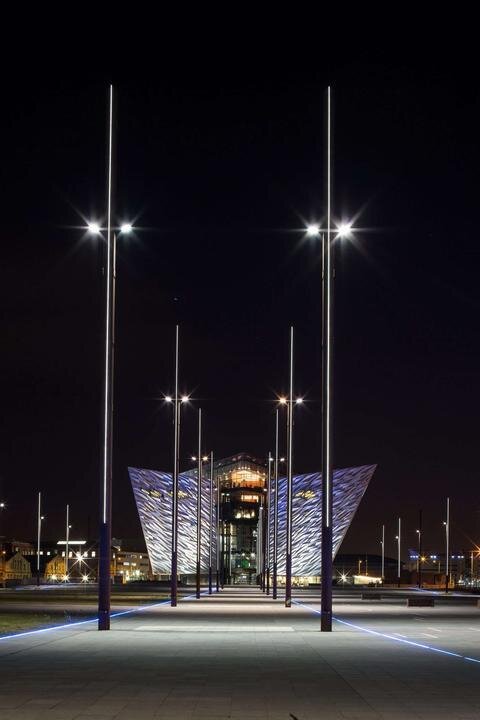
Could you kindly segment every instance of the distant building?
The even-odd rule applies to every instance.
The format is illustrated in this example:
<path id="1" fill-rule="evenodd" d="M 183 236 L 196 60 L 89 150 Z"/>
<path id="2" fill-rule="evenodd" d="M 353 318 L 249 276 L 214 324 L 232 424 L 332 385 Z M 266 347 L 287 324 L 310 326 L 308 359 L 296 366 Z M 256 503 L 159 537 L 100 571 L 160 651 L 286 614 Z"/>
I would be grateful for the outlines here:
<path id="1" fill-rule="evenodd" d="M 214 486 L 220 485 L 220 514 L 214 519 L 212 551 L 212 568 L 215 572 L 218 548 L 219 569 L 225 583 L 254 583 L 262 568 L 266 534 L 267 516 L 272 523 L 272 512 L 268 512 L 267 481 L 268 470 L 266 463 L 243 452 L 214 462 Z M 135 468 L 128 469 L 153 572 L 160 580 L 170 577 L 171 561 L 172 513 L 172 475 L 166 472 Z M 293 477 L 292 570 L 294 584 L 305 584 L 318 581 L 321 574 L 321 504 L 322 482 L 321 473 L 316 472 Z M 371 478 L 376 465 L 334 470 L 333 529 L 333 552 L 335 556 Z M 190 582 L 195 574 L 197 530 L 196 515 L 196 502 L 198 486 L 198 469 L 192 469 L 179 474 L 178 570 L 183 580 Z M 202 506 L 201 571 L 204 581 L 208 570 L 210 519 L 210 466 L 205 462 L 201 480 Z M 278 578 L 280 584 L 284 583 L 286 534 L 286 477 L 280 476 L 278 491 Z M 273 536 L 270 532 L 270 549 L 273 553 Z M 216 495 L 212 500 L 215 509 L 218 501 Z"/>
<path id="2" fill-rule="evenodd" d="M 13 553 L 9 552 L 2 553 L 0 564 L 0 581 L 3 585 L 13 581 L 22 581 L 31 578 L 32 574 L 31 566 L 27 559 L 18 551 Z"/>

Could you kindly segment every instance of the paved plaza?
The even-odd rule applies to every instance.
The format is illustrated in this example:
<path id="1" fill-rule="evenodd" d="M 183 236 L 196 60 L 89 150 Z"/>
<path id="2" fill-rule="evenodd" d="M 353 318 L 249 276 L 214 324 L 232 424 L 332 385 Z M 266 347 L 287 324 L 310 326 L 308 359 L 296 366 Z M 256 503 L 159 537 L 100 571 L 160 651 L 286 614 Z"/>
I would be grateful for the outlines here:
<path id="1" fill-rule="evenodd" d="M 235 587 L 209 597 L 183 600 L 176 609 L 165 603 L 113 618 L 111 632 L 98 633 L 95 622 L 0 640 L 0 720 L 82 720 L 131 720 L 202 718 L 248 720 L 288 720 L 412 718 L 480 719 L 480 611 L 475 604 L 455 600 L 429 608 L 407 608 L 404 599 L 393 594 L 390 600 L 364 601 L 358 593 L 335 598 L 335 633 L 319 633 L 319 591 L 297 591 L 297 603 L 289 610 L 253 588 Z"/>

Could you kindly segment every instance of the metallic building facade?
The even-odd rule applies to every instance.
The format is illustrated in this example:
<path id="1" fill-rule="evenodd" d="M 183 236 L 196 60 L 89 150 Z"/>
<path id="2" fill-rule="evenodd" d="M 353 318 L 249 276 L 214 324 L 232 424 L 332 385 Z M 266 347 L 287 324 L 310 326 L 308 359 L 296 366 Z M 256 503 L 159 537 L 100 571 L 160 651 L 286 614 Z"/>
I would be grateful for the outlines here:
<path id="1" fill-rule="evenodd" d="M 222 564 L 225 564 L 225 527 L 229 526 L 230 540 L 233 526 L 238 537 L 243 537 L 246 530 L 254 541 L 257 534 L 258 510 L 261 505 L 265 506 L 265 465 L 257 461 L 257 472 L 251 458 L 243 454 L 215 462 L 214 475 L 219 478 L 221 493 L 220 515 Z M 170 571 L 171 545 L 172 475 L 166 472 L 134 468 L 128 469 L 153 572 L 157 575 L 168 575 Z M 293 476 L 293 576 L 319 576 L 321 572 L 321 499 L 322 483 L 321 472 Z M 333 522 L 334 526 L 333 555 L 337 552 L 375 470 L 375 464 L 334 471 Z M 179 574 L 192 575 L 195 571 L 196 547 L 196 519 L 197 469 L 179 474 L 179 515 L 178 566 Z M 209 508 L 209 464 L 205 463 L 202 479 L 202 518 L 201 569 L 204 574 L 208 568 Z M 283 476 L 279 481 L 278 572 L 281 576 L 285 571 L 286 480 Z M 217 562 L 215 556 L 217 522 L 215 517 L 214 532 L 213 565 Z M 244 501 L 236 504 L 232 513 L 232 498 Z M 270 534 L 270 549 L 273 554 L 273 530 Z M 269 516 L 273 523 L 273 509 L 269 514 L 265 508 L 264 517 Z M 225 467 L 235 468 L 234 472 L 226 473 Z M 231 547 L 229 546 L 229 562 L 231 568 Z"/>

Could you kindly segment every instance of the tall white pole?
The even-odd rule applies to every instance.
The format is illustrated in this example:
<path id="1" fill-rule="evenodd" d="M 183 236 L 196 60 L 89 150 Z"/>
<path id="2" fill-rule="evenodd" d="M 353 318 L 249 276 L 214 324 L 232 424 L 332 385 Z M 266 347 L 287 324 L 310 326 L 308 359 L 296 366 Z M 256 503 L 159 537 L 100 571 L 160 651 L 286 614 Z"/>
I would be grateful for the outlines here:
<path id="1" fill-rule="evenodd" d="M 197 493 L 197 518 L 196 522 L 197 528 L 196 557 L 196 596 L 199 600 L 201 592 L 201 519 L 202 493 L 202 412 L 200 407 L 198 413 L 198 467 L 197 472 L 198 476 Z"/>
<path id="2" fill-rule="evenodd" d="M 178 481 L 179 459 L 179 436 L 180 414 L 179 381 L 179 327 L 177 324 L 175 339 L 175 384 L 174 407 L 174 449 L 172 486 L 172 546 L 171 569 L 171 607 L 177 606 L 177 587 L 178 565 L 177 553 L 178 545 Z"/>
<path id="3" fill-rule="evenodd" d="M 292 473 L 293 459 L 293 372 L 294 350 L 294 330 L 292 326 L 290 329 L 290 370 L 289 397 L 287 409 L 288 417 L 288 433 L 287 438 L 288 458 L 287 481 L 286 523 L 286 574 L 285 597 L 285 607 L 290 608 L 292 601 L 292 525 L 293 503 L 293 489 L 292 485 L 293 479 Z"/>
<path id="4" fill-rule="evenodd" d="M 449 497 L 447 497 L 446 504 L 446 522 L 445 526 L 446 534 L 446 579 L 445 590 L 447 594 L 449 590 L 449 580 L 450 562 L 449 539 L 450 512 L 450 502 Z"/>
<path id="5" fill-rule="evenodd" d="M 216 482 L 217 501 L 216 518 L 216 592 L 219 592 L 220 586 L 220 551 L 221 553 L 220 544 L 221 520 L 220 513 L 220 502 L 221 498 L 220 485 L 220 480 L 217 473 Z"/>
<path id="6" fill-rule="evenodd" d="M 382 568 L 381 573 L 382 579 L 382 583 L 384 583 L 385 577 L 385 525 L 382 525 L 382 539 L 381 543 L 382 549 Z"/>
<path id="7" fill-rule="evenodd" d="M 213 544 L 214 511 L 214 457 L 213 450 L 210 454 L 210 479 L 209 498 L 210 502 L 209 513 L 209 558 L 208 581 L 208 595 L 212 594 L 212 566 Z"/>
<path id="8" fill-rule="evenodd" d="M 41 491 L 38 494 L 38 502 L 37 525 L 37 585 L 40 585 L 40 558 L 41 536 L 41 523 L 42 519 L 41 514 Z"/>
<path id="9" fill-rule="evenodd" d="M 277 599 L 277 570 L 278 548 L 278 513 L 279 491 L 279 485 L 278 480 L 279 474 L 278 470 L 279 460 L 279 411 L 277 407 L 276 412 L 275 447 L 274 476 L 274 506 L 273 529 L 273 572 L 272 595 L 273 599 Z"/>
<path id="10" fill-rule="evenodd" d="M 398 583 L 398 587 L 400 587 L 401 581 L 401 518 L 398 518 L 398 525 L 397 548 L 398 552 L 397 569 Z"/>
<path id="11" fill-rule="evenodd" d="M 69 561 L 69 531 L 70 527 L 69 522 L 69 506 L 67 503 L 66 510 L 66 533 L 65 556 L 65 580 L 68 581 Z"/>
<path id="12" fill-rule="evenodd" d="M 106 275 L 105 332 L 104 412 L 103 453 L 103 467 L 101 513 L 98 602 L 98 630 L 110 630 L 110 611 L 111 589 L 110 569 L 111 541 L 112 476 L 112 433 L 113 399 L 113 358 L 114 278 L 115 240 L 112 236 L 112 195 L 113 173 L 113 124 L 114 111 L 113 106 L 114 98 L 112 84 L 109 88 L 109 121 L 107 184 L 107 242 Z"/>
<path id="13" fill-rule="evenodd" d="M 322 387 L 323 392 L 322 413 L 322 525 L 321 552 L 322 564 L 321 587 L 321 631 L 332 631 L 332 589 L 333 567 L 333 528 L 332 518 L 333 496 L 333 405 L 332 400 L 333 378 L 332 358 L 333 348 L 333 254 L 331 232 L 331 215 L 332 193 L 331 183 L 332 169 L 331 114 L 331 88 L 328 86 L 326 101 L 326 229 L 322 236 Z"/>
<path id="14" fill-rule="evenodd" d="M 271 528 L 272 482 L 272 463 L 273 459 L 270 451 L 268 455 L 267 505 L 266 514 L 266 589 L 266 594 L 270 595 L 270 548 Z"/>

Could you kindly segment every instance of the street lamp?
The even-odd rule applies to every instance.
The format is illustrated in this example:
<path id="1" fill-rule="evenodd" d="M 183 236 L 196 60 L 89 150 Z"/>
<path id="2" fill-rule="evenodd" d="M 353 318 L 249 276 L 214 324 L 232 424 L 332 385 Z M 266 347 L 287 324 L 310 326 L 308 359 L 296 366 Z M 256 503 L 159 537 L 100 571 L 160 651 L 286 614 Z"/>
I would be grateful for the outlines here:
<path id="1" fill-rule="evenodd" d="M 271 524 L 272 508 L 272 464 L 274 460 L 270 451 L 268 455 L 267 503 L 266 524 L 267 524 L 266 535 L 266 594 L 270 595 L 270 564 L 271 560 L 270 553 Z"/>
<path id="2" fill-rule="evenodd" d="M 192 461 L 198 461 L 198 466 L 197 473 L 198 477 L 197 492 L 197 514 L 196 523 L 197 527 L 196 550 L 196 598 L 200 599 L 201 575 L 201 518 L 202 496 L 202 490 L 201 486 L 202 480 L 202 464 L 208 460 L 208 456 L 202 456 L 202 452 L 201 448 L 202 444 L 202 412 L 200 407 L 198 413 L 198 456 L 192 456 Z"/>
<path id="3" fill-rule="evenodd" d="M 322 416 L 322 534 L 321 543 L 322 565 L 321 590 L 321 631 L 332 631 L 333 532 L 333 406 L 332 402 L 333 376 L 332 360 L 333 356 L 333 286 L 334 274 L 333 241 L 350 235 L 352 228 L 350 223 L 341 223 L 336 229 L 332 228 L 331 200 L 332 157 L 331 120 L 331 88 L 328 86 L 326 96 L 326 168 L 327 181 L 326 186 L 326 227 L 323 231 L 318 224 L 311 224 L 305 229 L 308 237 L 322 237 Z"/>
<path id="4" fill-rule="evenodd" d="M 400 589 L 401 581 L 401 518 L 398 518 L 398 535 L 394 536 L 397 541 L 397 568 L 398 586 Z"/>
<path id="5" fill-rule="evenodd" d="M 70 528 L 69 519 L 69 506 L 67 503 L 66 510 L 66 532 L 65 555 L 65 574 L 68 580 L 68 567 L 69 547 L 69 532 Z"/>
<path id="6" fill-rule="evenodd" d="M 175 389 L 173 397 L 169 395 L 165 396 L 165 402 L 173 404 L 174 410 L 174 442 L 173 463 L 172 486 L 172 541 L 171 564 L 171 606 L 175 607 L 177 603 L 178 575 L 178 496 L 179 488 L 178 484 L 179 466 L 180 430 L 181 405 L 188 403 L 189 399 L 188 395 L 179 396 L 179 326 L 176 324 L 175 345 L 175 376 L 174 385 Z"/>
<path id="7" fill-rule="evenodd" d="M 446 520 L 443 524 L 445 527 L 446 558 L 445 575 L 445 592 L 448 593 L 449 589 L 449 571 L 450 567 L 449 548 L 450 522 L 450 501 L 447 496 L 446 505 Z"/>
<path id="8" fill-rule="evenodd" d="M 385 525 L 382 525 L 382 538 L 380 542 L 381 546 L 382 559 L 381 562 L 381 570 L 382 584 L 384 584 L 385 578 Z"/>
<path id="9" fill-rule="evenodd" d="M 98 599 L 98 630 L 110 630 L 111 583 L 110 572 L 112 502 L 112 471 L 113 439 L 112 435 L 113 417 L 113 389 L 115 306 L 116 250 L 116 233 L 112 224 L 113 192 L 114 97 L 113 86 L 109 85 L 108 131 L 107 186 L 106 264 L 105 281 L 105 350 L 104 395 L 103 446 L 103 474 L 101 492 L 101 516 L 98 572 L 99 576 Z M 88 226 L 89 233 L 100 236 L 102 229 L 97 221 L 91 221 Z M 127 234 L 132 231 L 131 223 L 125 223 L 117 229 L 118 232 Z"/>
<path id="10" fill-rule="evenodd" d="M 37 586 L 41 585 L 40 584 L 40 557 L 41 535 L 41 527 L 42 521 L 46 518 L 41 513 L 41 491 L 38 494 L 38 501 L 37 524 Z"/>
<path id="11" fill-rule="evenodd" d="M 107 227 L 102 229 L 98 222 L 88 222 L 87 231 L 93 235 L 100 235 L 106 230 L 105 314 L 105 357 L 104 380 L 103 459 L 103 473 L 101 493 L 101 517 L 98 574 L 98 630 L 110 630 L 111 585 L 110 568 L 111 542 L 113 441 L 114 354 L 115 342 L 116 278 L 116 257 L 117 235 L 130 233 L 134 230 L 130 222 L 114 228 L 112 224 L 112 176 L 113 166 L 112 153 L 113 131 L 113 89 L 110 85 L 109 148 L 108 171 L 108 198 Z"/>
<path id="12" fill-rule="evenodd" d="M 279 398 L 279 404 L 287 406 L 287 482 L 286 505 L 286 570 L 285 593 L 285 607 L 290 608 L 292 601 L 292 531 L 293 509 L 293 410 L 294 404 L 300 404 L 302 400 L 301 398 L 294 399 L 294 330 L 292 325 L 290 328 L 290 359 L 289 382 L 289 396 Z"/>

